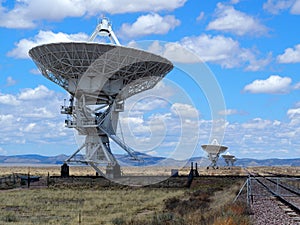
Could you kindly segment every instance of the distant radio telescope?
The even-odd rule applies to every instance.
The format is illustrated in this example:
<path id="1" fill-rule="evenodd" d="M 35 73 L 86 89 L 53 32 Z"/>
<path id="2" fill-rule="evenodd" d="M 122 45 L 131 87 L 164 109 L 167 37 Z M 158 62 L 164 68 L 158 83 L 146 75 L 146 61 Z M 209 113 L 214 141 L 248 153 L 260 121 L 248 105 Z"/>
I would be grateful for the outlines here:
<path id="1" fill-rule="evenodd" d="M 85 141 L 64 163 L 78 162 L 87 164 L 94 168 L 97 173 L 104 176 L 100 166 L 106 165 L 106 176 L 112 178 L 121 176 L 120 167 L 110 148 L 110 139 L 112 140 L 128 153 L 134 159 L 138 159 L 134 151 L 120 138 L 116 134 L 119 113 L 124 110 L 124 100 L 129 97 L 152 88 L 168 73 L 173 69 L 173 64 L 168 60 L 160 56 L 142 50 L 121 46 L 112 29 L 111 24 L 107 18 L 103 18 L 91 36 L 88 42 L 73 42 L 51 43 L 38 46 L 31 49 L 29 54 L 41 72 L 46 78 L 62 87 L 71 94 L 70 104 L 62 106 L 61 113 L 67 115 L 65 122 L 66 127 L 71 128 L 75 128 L 79 134 L 85 136 Z M 112 43 L 99 43 L 93 42 L 98 35 L 109 38 Z M 84 158 L 75 157 L 81 150 L 85 150 Z"/>
<path id="2" fill-rule="evenodd" d="M 225 152 L 228 148 L 229 147 L 220 145 L 216 139 L 214 139 L 211 144 L 209 144 L 201 145 L 202 149 L 208 153 L 209 161 L 210 159 L 211 163 L 209 166 L 215 169 L 217 166 L 217 162 L 221 153 Z"/>
<path id="3" fill-rule="evenodd" d="M 222 155 L 222 156 L 224 159 L 228 167 L 234 166 L 234 163 L 236 160 L 235 156 L 230 154 L 228 151 L 227 153 Z"/>

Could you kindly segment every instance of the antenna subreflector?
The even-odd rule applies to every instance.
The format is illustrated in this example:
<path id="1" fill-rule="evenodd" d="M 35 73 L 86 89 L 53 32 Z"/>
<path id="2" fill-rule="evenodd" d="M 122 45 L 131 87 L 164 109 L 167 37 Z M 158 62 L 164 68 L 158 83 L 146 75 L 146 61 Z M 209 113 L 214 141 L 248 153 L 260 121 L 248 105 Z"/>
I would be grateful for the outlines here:
<path id="1" fill-rule="evenodd" d="M 71 95 L 70 104 L 62 106 L 61 113 L 68 115 L 65 121 L 66 127 L 77 129 L 79 135 L 85 135 L 85 142 L 66 160 L 66 163 L 77 162 L 88 164 L 94 168 L 98 174 L 112 178 L 121 176 L 120 167 L 110 148 L 110 140 L 114 141 L 134 159 L 138 159 L 134 150 L 129 147 L 125 142 L 116 135 L 119 113 L 124 110 L 124 102 L 126 98 L 152 88 L 173 68 L 173 64 L 168 60 L 162 57 L 142 50 L 121 46 L 112 29 L 111 24 L 108 19 L 104 18 L 98 25 L 91 37 L 89 41 L 93 41 L 98 34 L 108 36 L 112 44 L 88 42 L 49 43 L 32 48 L 29 52 L 29 54 L 43 75 L 48 79 L 64 88 Z M 78 152 L 85 150 L 84 157 L 78 158 Z M 106 165 L 106 175 L 99 167 Z"/>
<path id="2" fill-rule="evenodd" d="M 97 26 L 93 33 L 89 39 L 89 41 L 94 41 L 97 35 L 104 36 L 106 36 L 110 38 L 111 42 L 117 45 L 120 45 L 120 43 L 117 38 L 112 29 L 112 27 L 111 23 L 108 18 L 104 18 L 106 17 L 102 18 L 100 22 Z"/>

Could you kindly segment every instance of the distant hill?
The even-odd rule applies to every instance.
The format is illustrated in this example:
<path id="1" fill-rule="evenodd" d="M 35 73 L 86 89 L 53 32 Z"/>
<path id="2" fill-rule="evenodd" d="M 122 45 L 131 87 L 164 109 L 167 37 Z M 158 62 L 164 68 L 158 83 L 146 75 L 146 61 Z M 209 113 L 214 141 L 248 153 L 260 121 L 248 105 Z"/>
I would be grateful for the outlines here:
<path id="1" fill-rule="evenodd" d="M 168 158 L 160 157 L 155 157 L 142 153 L 138 153 L 139 158 L 144 159 L 140 161 L 131 160 L 129 156 L 125 155 L 117 154 L 115 155 L 121 166 L 131 165 L 136 166 L 140 165 L 145 166 L 157 166 L 174 166 L 174 167 L 186 165 L 190 165 L 191 162 L 197 162 L 199 167 L 208 166 L 210 162 L 207 158 L 203 157 L 195 157 L 188 160 L 177 160 Z M 34 154 L 29 154 L 25 155 L 0 156 L 0 163 L 3 164 L 63 164 L 64 160 L 68 157 L 67 155 L 45 156 Z M 235 165 L 243 167 L 254 166 L 300 166 L 300 158 L 288 159 L 280 159 L 274 158 L 261 160 L 249 158 L 241 158 L 236 161 Z M 221 156 L 218 162 L 219 166 L 225 166 L 226 164 Z"/>
<path id="2" fill-rule="evenodd" d="M 300 158 L 288 159 L 281 159 L 273 158 L 260 160 L 248 158 L 237 159 L 236 165 L 243 166 L 243 167 L 254 166 L 300 166 Z"/>
<path id="3" fill-rule="evenodd" d="M 4 156 L 0 156 L 0 163 L 5 164 L 3 163 L 12 164 L 62 164 L 67 157 L 66 155 L 48 156 L 43 156 L 35 154 L 29 154 L 25 155 L 20 155 Z"/>

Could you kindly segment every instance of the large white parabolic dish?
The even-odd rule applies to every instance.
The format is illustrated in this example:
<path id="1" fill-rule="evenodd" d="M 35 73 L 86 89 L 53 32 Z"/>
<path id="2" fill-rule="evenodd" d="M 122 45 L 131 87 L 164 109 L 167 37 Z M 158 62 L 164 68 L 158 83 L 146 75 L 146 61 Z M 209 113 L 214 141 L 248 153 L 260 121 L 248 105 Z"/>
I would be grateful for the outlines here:
<path id="1" fill-rule="evenodd" d="M 103 103 L 107 96 L 114 96 L 118 95 L 118 99 L 125 99 L 135 94 L 152 88 L 173 68 L 173 64 L 168 60 L 158 55 L 152 53 L 137 49 L 109 44 L 82 42 L 69 42 L 65 43 L 53 43 L 36 46 L 29 51 L 29 55 L 34 61 L 44 76 L 62 87 L 72 95 L 88 94 L 89 97 L 94 99 L 89 99 L 99 104 Z M 90 82 L 86 82 L 87 77 L 91 79 Z M 85 82 L 81 82 L 83 77 Z"/>
<path id="2" fill-rule="evenodd" d="M 202 149 L 208 153 L 208 156 L 211 162 L 210 167 L 211 165 L 214 169 L 217 165 L 217 162 L 220 154 L 226 151 L 229 148 L 226 146 L 220 145 L 216 139 L 214 139 L 211 144 L 207 144 L 201 145 Z"/>
<path id="3" fill-rule="evenodd" d="M 228 148 L 229 147 L 225 146 L 208 144 L 206 145 L 201 145 L 202 149 L 206 151 L 207 153 L 216 154 L 224 153 Z"/>
<path id="4" fill-rule="evenodd" d="M 226 153 L 228 154 L 223 154 L 222 156 L 224 159 L 231 160 L 235 158 L 235 156 L 230 154 L 231 153 Z"/>
<path id="5" fill-rule="evenodd" d="M 230 163 L 232 167 L 233 166 L 235 161 L 236 161 L 236 159 L 234 155 L 231 155 L 228 151 L 227 153 L 222 155 L 222 156 L 224 159 L 228 167 L 229 165 L 230 167 Z"/>

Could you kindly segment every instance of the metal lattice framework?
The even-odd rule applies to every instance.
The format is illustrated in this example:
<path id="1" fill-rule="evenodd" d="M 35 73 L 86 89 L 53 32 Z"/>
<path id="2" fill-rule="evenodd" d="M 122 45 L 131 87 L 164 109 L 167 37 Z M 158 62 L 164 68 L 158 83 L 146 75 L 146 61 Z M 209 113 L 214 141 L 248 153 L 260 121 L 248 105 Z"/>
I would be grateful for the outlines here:
<path id="1" fill-rule="evenodd" d="M 119 112 L 123 110 L 125 99 L 131 96 L 146 90 L 152 88 L 173 68 L 173 64 L 168 60 L 162 57 L 142 50 L 109 44 L 82 42 L 71 43 L 54 43 L 42 45 L 32 48 L 29 52 L 29 54 L 45 77 L 64 88 L 71 94 L 70 106 L 62 106 L 61 113 L 69 115 L 66 121 L 66 127 L 78 129 L 79 134 L 86 136 L 85 143 L 79 148 L 65 162 L 82 162 L 87 163 L 93 167 L 98 173 L 104 175 L 98 166 L 102 163 L 107 163 L 112 172 L 110 172 L 112 177 L 120 176 L 120 166 L 111 151 L 109 143 L 109 138 L 113 140 L 131 156 L 137 159 L 133 149 L 126 145 L 121 139 L 116 136 L 116 130 Z M 85 158 L 79 160 L 74 157 L 83 149 L 85 149 Z"/>

